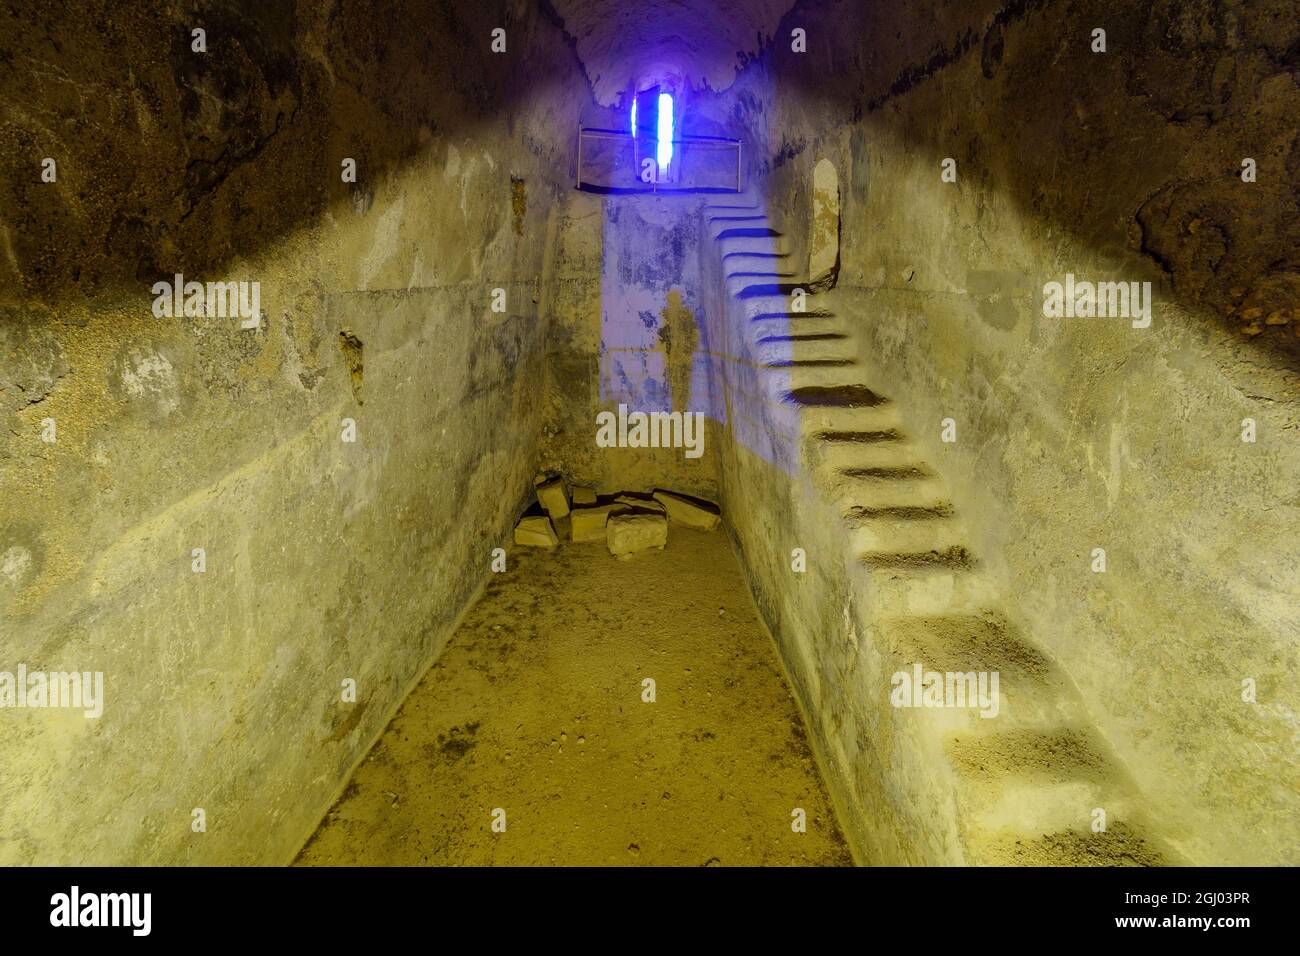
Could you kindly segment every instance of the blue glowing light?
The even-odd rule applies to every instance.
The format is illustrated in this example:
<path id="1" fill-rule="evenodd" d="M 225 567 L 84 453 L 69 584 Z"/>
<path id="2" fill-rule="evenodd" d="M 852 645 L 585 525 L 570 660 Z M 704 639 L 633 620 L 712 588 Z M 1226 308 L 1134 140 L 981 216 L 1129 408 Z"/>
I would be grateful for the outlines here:
<path id="1" fill-rule="evenodd" d="M 658 99 L 658 140 L 657 161 L 661 173 L 666 170 L 672 157 L 673 149 L 674 122 L 673 117 L 673 97 L 666 93 L 660 93 Z"/>
<path id="2" fill-rule="evenodd" d="M 637 102 L 635 98 L 633 100 L 631 110 L 631 132 L 633 137 L 637 137 L 638 133 L 637 124 Z"/>

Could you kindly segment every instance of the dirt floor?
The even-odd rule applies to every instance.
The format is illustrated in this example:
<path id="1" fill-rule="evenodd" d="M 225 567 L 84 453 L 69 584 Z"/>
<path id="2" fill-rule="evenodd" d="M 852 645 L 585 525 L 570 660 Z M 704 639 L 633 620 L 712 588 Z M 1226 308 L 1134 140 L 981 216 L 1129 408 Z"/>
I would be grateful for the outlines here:
<path id="1" fill-rule="evenodd" d="M 693 531 L 673 524 L 667 549 L 619 561 L 600 543 L 564 543 L 553 553 L 517 548 L 401 709 L 298 858 L 299 865 L 846 865 L 851 861 L 771 642 L 753 607 L 725 533 Z M 806 811 L 806 833 L 792 830 L 796 807 Z M 655 681 L 655 702 L 643 702 L 645 678 Z M 505 810 L 505 832 L 493 832 L 493 813 Z"/>

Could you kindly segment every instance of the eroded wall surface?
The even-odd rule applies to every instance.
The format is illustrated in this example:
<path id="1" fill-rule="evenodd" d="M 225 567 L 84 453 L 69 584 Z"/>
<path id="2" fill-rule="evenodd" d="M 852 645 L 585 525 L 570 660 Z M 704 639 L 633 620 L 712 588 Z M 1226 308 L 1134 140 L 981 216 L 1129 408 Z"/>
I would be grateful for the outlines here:
<path id="1" fill-rule="evenodd" d="M 1179 851 L 1196 863 L 1294 863 L 1299 834 L 1297 713 L 1300 703 L 1296 473 L 1297 384 L 1296 131 L 1299 114 L 1295 21 L 1273 3 L 1068 4 L 1045 2 L 873 5 L 802 3 L 788 15 L 769 54 L 735 83 L 734 128 L 762 146 L 754 169 L 772 215 L 788 225 L 794 261 L 805 262 L 814 165 L 827 158 L 837 169 L 842 217 L 839 282 L 825 301 L 852 325 L 873 383 L 895 400 L 907 429 L 948 483 L 983 568 L 1001 583 L 1013 623 L 1061 664 L 1081 692 L 1089 716 L 1130 772 Z M 1126 318 L 1045 318 L 1041 289 L 1071 273 L 1081 280 L 1151 282 L 1155 299 L 1149 328 Z M 801 661 L 786 654 L 796 685 L 831 679 L 850 700 L 855 692 L 829 658 Z M 794 26 L 809 30 L 808 53 L 793 53 L 784 38 Z M 775 516 L 791 512 L 792 503 L 774 492 L 763 503 Z M 1107 30 L 1107 52 L 1092 52 L 1096 27 Z M 956 442 L 941 441 L 943 419 L 955 421 Z M 1242 181 L 1247 156 L 1259 166 L 1256 182 Z M 944 159 L 954 160 L 955 182 L 943 179 Z M 1105 549 L 1105 572 L 1095 573 L 1097 548 Z"/>
<path id="2" fill-rule="evenodd" d="M 586 82 L 562 32 L 529 4 L 487 12 L 456 3 L 391 4 L 380 19 L 370 4 L 104 5 L 96 11 L 49 7 L 4 16 L 0 143 L 0 670 L 103 671 L 103 716 L 93 720 L 61 710 L 0 711 L 0 860 L 6 864 L 277 863 L 289 860 L 471 599 L 531 490 L 540 428 L 545 332 L 555 235 L 571 173 L 571 137 Z M 189 281 L 259 281 L 261 321 L 251 330 L 232 318 L 154 316 L 152 284 L 180 273 Z M 508 30 L 505 55 L 488 47 L 495 27 Z M 57 179 L 41 181 L 45 157 L 56 159 Z M 193 50 L 193 28 L 205 29 L 206 52 Z M 195 807 L 205 811 L 206 833 L 192 830 Z M 344 159 L 356 160 L 356 181 L 344 181 Z M 356 681 L 355 704 L 344 700 L 344 680 Z"/>

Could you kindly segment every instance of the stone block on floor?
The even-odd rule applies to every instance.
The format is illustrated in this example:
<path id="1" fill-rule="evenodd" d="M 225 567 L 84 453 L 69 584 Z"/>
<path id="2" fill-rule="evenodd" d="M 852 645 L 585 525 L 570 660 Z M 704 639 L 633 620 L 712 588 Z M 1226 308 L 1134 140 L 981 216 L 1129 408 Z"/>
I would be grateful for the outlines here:
<path id="1" fill-rule="evenodd" d="M 671 521 L 700 530 L 714 530 L 720 523 L 720 513 L 712 503 L 697 499 L 690 498 L 662 490 L 655 490 L 654 499 L 664 506 L 668 517 Z"/>
<path id="2" fill-rule="evenodd" d="M 606 531 L 606 523 L 612 509 L 612 504 L 592 507 L 575 507 L 570 516 L 571 522 L 571 539 L 575 542 L 605 540 L 607 536 Z"/>
<path id="3" fill-rule="evenodd" d="M 536 486 L 536 493 L 538 501 L 553 521 L 569 514 L 570 508 L 564 480 L 558 476 L 546 480 Z"/>
<path id="4" fill-rule="evenodd" d="M 514 540 L 517 545 L 555 549 L 558 545 L 559 539 L 548 517 L 540 515 L 522 517 L 516 526 L 514 533 Z"/>
<path id="5" fill-rule="evenodd" d="M 626 494 L 621 494 L 615 498 L 615 506 L 637 509 L 666 515 L 665 507 L 650 496 L 642 497 Z"/>
<path id="6" fill-rule="evenodd" d="M 668 532 L 667 518 L 663 515 L 643 512 L 626 511 L 612 513 L 607 522 L 607 542 L 610 552 L 621 559 L 629 558 L 637 552 L 654 549 L 661 549 L 666 545 Z"/>

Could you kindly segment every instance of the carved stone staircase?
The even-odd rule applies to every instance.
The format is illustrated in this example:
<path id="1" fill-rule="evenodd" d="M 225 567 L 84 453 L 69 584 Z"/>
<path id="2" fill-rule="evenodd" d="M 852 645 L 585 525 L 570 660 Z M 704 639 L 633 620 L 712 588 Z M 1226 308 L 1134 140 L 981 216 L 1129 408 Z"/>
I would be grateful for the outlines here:
<path id="1" fill-rule="evenodd" d="M 1155 865 L 1181 862 L 1166 839 L 1155 836 L 1133 783 L 1094 727 L 1072 682 L 1042 651 L 1017 634 L 1003 613 L 1004 597 L 982 569 L 942 476 L 910 438 L 900 408 L 867 377 L 851 325 L 828 306 L 835 293 L 807 294 L 805 311 L 792 308 L 796 290 L 805 289 L 782 236 L 757 199 L 734 198 L 704 207 L 705 225 L 717 248 L 727 289 L 726 322 L 741 324 L 742 355 L 731 360 L 753 363 L 761 400 L 793 416 L 792 458 L 810 479 L 825 512 L 837 516 L 849 556 L 848 579 L 865 630 L 891 671 L 905 671 L 916 661 L 936 672 L 999 672 L 1000 706 L 996 717 L 984 718 L 970 708 L 897 709 L 877 726 L 904 730 L 925 749 L 916 759 L 930 762 L 946 785 L 959 846 L 933 862 L 1046 865 Z"/>

